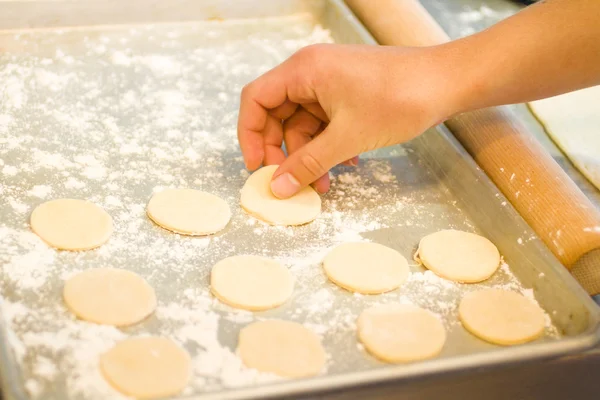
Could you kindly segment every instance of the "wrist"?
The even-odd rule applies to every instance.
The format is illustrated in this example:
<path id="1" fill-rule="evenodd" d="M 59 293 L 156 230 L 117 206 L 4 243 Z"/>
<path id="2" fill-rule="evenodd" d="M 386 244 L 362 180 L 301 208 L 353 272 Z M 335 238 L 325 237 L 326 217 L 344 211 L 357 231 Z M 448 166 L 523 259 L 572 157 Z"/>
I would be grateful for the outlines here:
<path id="1" fill-rule="evenodd" d="M 440 106 L 440 122 L 459 114 L 478 108 L 476 102 L 483 91 L 482 85 L 475 78 L 478 71 L 474 71 L 468 60 L 472 59 L 469 48 L 456 41 L 428 48 L 431 53 L 432 63 L 432 71 L 429 76 L 435 91 L 434 95 Z"/>
<path id="2" fill-rule="evenodd" d="M 444 66 L 443 77 L 448 82 L 449 110 L 448 118 L 466 112 L 507 103 L 512 96 L 511 91 L 517 91 L 521 89 L 510 86 L 513 68 L 506 66 L 503 57 L 495 51 L 493 47 L 488 46 L 488 39 L 477 34 L 466 38 L 459 39 L 436 47 Z"/>

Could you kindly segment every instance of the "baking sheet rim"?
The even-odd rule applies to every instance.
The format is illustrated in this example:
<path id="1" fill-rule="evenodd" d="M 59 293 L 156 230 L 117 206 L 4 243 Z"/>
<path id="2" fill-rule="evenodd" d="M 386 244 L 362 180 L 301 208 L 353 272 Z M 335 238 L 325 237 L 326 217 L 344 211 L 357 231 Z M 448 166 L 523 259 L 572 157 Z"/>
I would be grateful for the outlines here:
<path id="1" fill-rule="evenodd" d="M 287 381 L 237 389 L 233 388 L 225 392 L 210 392 L 200 395 L 183 396 L 184 399 L 200 398 L 205 399 L 241 399 L 313 394 L 379 383 L 402 382 L 417 378 L 429 378 L 441 373 L 453 374 L 483 367 L 493 368 L 512 363 L 533 361 L 558 357 L 591 348 L 600 342 L 600 311 L 588 296 L 589 303 L 582 297 L 582 293 L 577 293 L 590 313 L 590 323 L 587 329 L 579 335 L 546 342 L 534 343 L 487 352 L 434 359 L 407 365 L 385 365 L 373 370 L 330 375 L 300 380 Z M 9 368 L 0 368 L 3 395 L 8 399 L 28 400 L 20 370 L 10 346 L 0 346 L 0 364 Z M 329 6 L 336 7 L 338 12 L 345 17 L 366 44 L 376 44 L 375 40 L 342 0 L 324 0 Z M 476 163 L 450 133 L 437 127 L 438 132 L 446 138 L 451 146 L 476 167 Z M 9 332 L 3 317 L 0 321 L 0 335 L 3 343 L 9 343 Z M 569 288 L 579 292 L 578 285 L 566 270 L 558 272 L 569 281 Z M 476 170 L 481 183 L 496 187 L 482 170 Z"/>

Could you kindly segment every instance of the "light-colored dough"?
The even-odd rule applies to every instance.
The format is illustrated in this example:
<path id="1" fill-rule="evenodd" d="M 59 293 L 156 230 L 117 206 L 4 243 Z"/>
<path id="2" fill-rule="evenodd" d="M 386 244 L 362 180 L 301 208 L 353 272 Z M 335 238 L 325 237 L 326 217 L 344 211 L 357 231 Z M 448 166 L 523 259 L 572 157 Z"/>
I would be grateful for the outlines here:
<path id="1" fill-rule="evenodd" d="M 196 236 L 213 234 L 220 231 L 226 227 L 231 217 L 231 212 L 229 206 L 223 199 L 208 193 L 191 189 L 167 189 L 153 195 L 147 206 L 147 213 L 150 219 L 160 226 L 170 231 L 182 234 Z"/>
<path id="2" fill-rule="evenodd" d="M 256 311 L 277 307 L 287 301 L 293 292 L 294 281 L 290 272 L 287 268 L 276 261 L 261 257 L 249 255 L 241 255 L 227 258 L 220 261 L 213 266 L 211 273 L 211 291 L 219 300 L 233 307 Z"/>
<path id="3" fill-rule="evenodd" d="M 145 280 L 135 273 L 126 270 L 111 268 L 97 268 L 84 271 L 72 277 L 64 285 L 63 296 L 67 307 L 78 317 L 84 320 L 96 323 L 118 326 L 125 326 L 137 323 L 149 316 L 156 307 L 156 298 L 154 290 Z"/>
<path id="4" fill-rule="evenodd" d="M 31 228 L 37 235 L 49 245 L 58 249 L 75 251 L 95 248 L 105 243 L 109 238 L 113 230 L 113 224 L 110 215 L 101 208 L 91 202 L 75 199 L 59 199 L 46 202 L 33 209 L 30 219 Z"/>
<path id="5" fill-rule="evenodd" d="M 271 165 L 262 168 L 253 173 L 248 179 L 242 189 L 240 202 L 243 209 L 253 216 L 265 222 L 275 225 L 301 225 L 312 221 L 321 213 L 321 201 L 320 197 L 312 187 L 306 187 L 292 197 L 287 199 L 279 199 L 274 196 L 270 188 L 270 184 L 272 177 L 278 166 L 276 165 Z"/>
<path id="6" fill-rule="evenodd" d="M 185 388 L 190 378 L 191 372 L 191 359 L 187 352 L 169 339 L 161 337 L 141 337 L 122 341 L 100 357 L 100 368 L 106 380 L 119 391 L 126 395 L 141 399 L 163 398 L 175 395 Z"/>
<path id="7" fill-rule="evenodd" d="M 543 125 L 548 134 L 579 170 L 584 175 L 600 190 L 600 85 L 589 88 L 529 103 L 530 108 L 534 114 Z"/>
<path id="8" fill-rule="evenodd" d="M 362 312 L 357 321 L 358 335 L 360 340 L 369 352 L 383 361 L 394 363 L 400 363 L 426 359 L 434 357 L 440 353 L 446 340 L 446 332 L 442 323 L 436 315 L 424 309 L 411 305 L 389 304 L 369 308 Z"/>
<path id="9" fill-rule="evenodd" d="M 502 345 L 511 345 L 525 343 L 539 338 L 544 333 L 545 321 L 543 311 L 531 300 L 517 293 L 496 289 L 485 289 L 479 291 L 471 292 L 464 296 L 459 306 L 459 317 L 463 325 L 469 332 L 482 339 L 489 342 Z"/>
<path id="10" fill-rule="evenodd" d="M 406 280 L 409 274 L 409 268 L 407 260 L 398 252 L 380 244 L 363 242 L 345 243 L 338 246 L 328 253 L 323 262 L 324 271 L 330 280 L 344 289 L 365 294 L 378 294 L 396 289 Z"/>
<path id="11" fill-rule="evenodd" d="M 494 244 L 484 237 L 471 233 L 454 230 L 443 230 L 429 235 L 421 239 L 419 246 L 414 258 L 418 262 L 441 277 L 454 281 L 465 283 L 474 283 L 484 281 L 493 275 L 500 265 L 500 253 Z"/>
<path id="12" fill-rule="evenodd" d="M 254 323 L 243 328 L 239 333 L 238 354 L 246 366 L 262 372 L 271 373 L 284 377 L 293 378 L 299 378 L 317 375 L 322 371 L 326 360 L 326 354 L 317 335 L 300 324 L 281 320 L 267 320 Z"/>

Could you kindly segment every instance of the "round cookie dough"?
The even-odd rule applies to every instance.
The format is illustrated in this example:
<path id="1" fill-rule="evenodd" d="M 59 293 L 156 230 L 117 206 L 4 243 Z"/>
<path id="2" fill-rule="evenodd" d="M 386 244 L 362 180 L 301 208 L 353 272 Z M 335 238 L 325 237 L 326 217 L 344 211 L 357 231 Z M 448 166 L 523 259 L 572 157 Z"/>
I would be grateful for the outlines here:
<path id="1" fill-rule="evenodd" d="M 294 283 L 293 277 L 288 269 L 276 261 L 258 256 L 246 255 L 240 255 L 227 258 L 220 261 L 213 266 L 211 273 L 211 291 L 221 301 L 231 306 L 248 310 L 257 311 L 274 308 L 286 302 L 292 294 Z"/>
<path id="2" fill-rule="evenodd" d="M 289 226 L 300 225 L 313 221 L 321 212 L 321 201 L 320 197 L 314 189 L 310 186 L 303 189 L 298 193 L 292 197 L 287 199 L 280 199 L 274 196 L 270 188 L 270 184 L 272 177 L 278 166 L 276 165 L 271 165 L 262 168 L 253 173 L 246 182 L 241 191 L 241 198 L 240 203 L 243 209 L 253 216 L 263 221 L 273 225 L 285 225 Z"/>
<path id="3" fill-rule="evenodd" d="M 545 320 L 543 311 L 531 300 L 519 294 L 505 290 L 493 289 L 485 289 L 469 293 L 461 300 L 459 307 L 459 317 L 464 327 L 475 336 L 491 343 L 503 345 L 511 345 L 520 344 L 532 341 L 540 337 L 544 333 Z"/>
<path id="4" fill-rule="evenodd" d="M 471 233 L 454 230 L 442 230 L 422 238 L 414 258 L 418 262 L 441 277 L 454 281 L 465 283 L 476 283 L 486 280 L 494 274 L 500 265 L 500 255 L 498 250 L 492 242 L 481 236 Z"/>
<path id="5" fill-rule="evenodd" d="M 358 335 L 360 340 L 371 354 L 384 361 L 392 363 L 402 363 L 426 359 L 434 357 L 440 353 L 446 340 L 446 332 L 442 323 L 434 314 L 424 309 L 412 305 L 390 304 L 388 305 L 374 306 L 362 312 L 357 320 Z"/>
<path id="6" fill-rule="evenodd" d="M 70 278 L 65 284 L 63 291 L 63 298 L 68 308 L 80 319 L 100 324 L 119 326 L 131 325 L 141 321 L 150 315 L 156 307 L 156 298 L 154 290 L 145 280 L 135 273 L 126 270 L 111 268 L 97 268 L 84 271 Z"/>
<path id="7" fill-rule="evenodd" d="M 326 354 L 317 335 L 300 324 L 294 322 L 279 320 L 267 320 L 250 324 L 241 330 L 239 335 L 238 354 L 246 366 L 262 372 L 270 373 L 289 378 L 299 378 L 317 375 L 322 371 L 326 361 Z"/>
<path id="8" fill-rule="evenodd" d="M 75 199 L 56 199 L 44 203 L 35 208 L 32 213 L 30 219 L 31 228 L 41 239 L 54 248 L 73 251 L 93 249 L 105 243 L 109 238 L 113 230 L 113 223 L 109 214 L 98 206 L 88 201 Z"/>
<path id="9" fill-rule="evenodd" d="M 324 271 L 330 280 L 339 286 L 349 291 L 367 294 L 379 294 L 396 289 L 406 280 L 409 274 L 409 268 L 407 260 L 398 252 L 380 244 L 364 242 L 345 243 L 338 246 L 328 253 L 323 262 Z"/>
<path id="10" fill-rule="evenodd" d="M 148 399 L 168 397 L 175 395 L 184 389 L 190 379 L 191 371 L 191 359 L 187 352 L 169 339 L 161 337 L 143 337 L 124 340 L 100 356 L 100 368 L 106 380 L 114 387 L 123 394 L 140 399 Z"/>
<path id="11" fill-rule="evenodd" d="M 147 207 L 147 214 L 152 221 L 166 229 L 181 234 L 195 236 L 215 234 L 226 227 L 231 217 L 231 212 L 227 203 L 219 197 L 205 192 L 191 189 L 168 189 L 152 195 Z"/>

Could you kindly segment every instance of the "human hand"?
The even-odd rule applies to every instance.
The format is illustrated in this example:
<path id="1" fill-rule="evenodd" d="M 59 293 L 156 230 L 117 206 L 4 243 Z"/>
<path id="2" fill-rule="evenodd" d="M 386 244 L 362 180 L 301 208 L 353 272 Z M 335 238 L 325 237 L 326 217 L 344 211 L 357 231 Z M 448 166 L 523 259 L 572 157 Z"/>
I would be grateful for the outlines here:
<path id="1" fill-rule="evenodd" d="M 244 87 L 242 91 L 238 127 L 238 137 L 247 168 L 254 171 L 261 165 L 281 164 L 273 177 L 271 188 L 276 197 L 287 198 L 313 182 L 317 191 L 324 193 L 329 189 L 329 169 L 342 162 L 356 166 L 360 153 L 410 140 L 455 112 L 452 83 L 445 74 L 444 64 L 450 62 L 432 48 L 406 48 L 354 45 L 314 45 L 302 49 L 283 63 Z M 281 146 L 285 142 L 288 155 L 287 159 Z"/>

